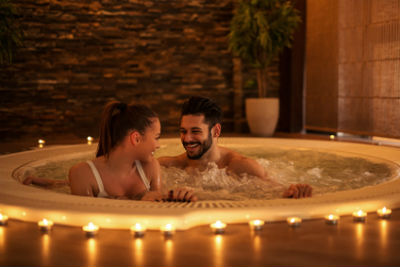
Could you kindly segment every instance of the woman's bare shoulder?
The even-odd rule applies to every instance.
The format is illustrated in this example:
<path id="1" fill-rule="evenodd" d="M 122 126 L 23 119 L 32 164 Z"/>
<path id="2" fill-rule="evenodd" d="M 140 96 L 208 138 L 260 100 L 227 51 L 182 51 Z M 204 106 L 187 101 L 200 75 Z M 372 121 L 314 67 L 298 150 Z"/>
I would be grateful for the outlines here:
<path id="1" fill-rule="evenodd" d="M 81 162 L 74 165 L 70 168 L 68 178 L 72 194 L 77 195 L 94 196 L 93 189 L 95 187 L 95 183 L 94 176 L 87 162 Z"/>
<path id="2" fill-rule="evenodd" d="M 76 176 L 80 176 L 81 174 L 86 175 L 87 175 L 87 173 L 91 172 L 90 168 L 87 162 L 81 162 L 72 166 L 69 171 L 70 177 L 71 175 Z"/>

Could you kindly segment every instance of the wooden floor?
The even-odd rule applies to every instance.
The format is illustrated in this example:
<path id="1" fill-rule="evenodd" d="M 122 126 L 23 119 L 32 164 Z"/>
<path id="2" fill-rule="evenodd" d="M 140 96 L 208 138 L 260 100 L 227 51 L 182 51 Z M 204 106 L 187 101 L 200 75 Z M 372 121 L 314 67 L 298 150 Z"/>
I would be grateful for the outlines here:
<path id="1" fill-rule="evenodd" d="M 400 209 L 394 211 L 391 220 L 380 220 L 375 213 L 368 214 L 366 223 L 354 223 L 351 216 L 342 217 L 337 226 L 327 225 L 322 219 L 304 221 L 300 227 L 295 229 L 291 228 L 284 222 L 266 224 L 263 230 L 257 234 L 251 232 L 246 224 L 229 224 L 224 235 L 214 235 L 208 225 L 177 232 L 172 238 L 167 239 L 158 231 L 148 231 L 142 239 L 136 239 L 126 230 L 101 229 L 97 237 L 89 239 L 82 233 L 82 228 L 56 225 L 49 234 L 42 234 L 35 223 L 10 220 L 7 226 L 0 226 L 0 266 L 196 266 L 400 266 Z M 21 142 L 0 145 L 0 152 L 7 153 L 25 150 L 29 144 L 36 145 L 33 141 L 26 140 Z M 79 143 L 80 139 L 69 142 L 58 140 L 53 143 Z"/>
<path id="2" fill-rule="evenodd" d="M 101 229 L 95 238 L 87 238 L 79 227 L 60 226 L 56 225 L 49 234 L 42 234 L 36 224 L 12 220 L 5 226 L 0 226 L 0 266 L 7 266 L 400 266 L 400 210 L 396 210 L 390 220 L 380 220 L 375 213 L 368 214 L 366 223 L 355 223 L 350 216 L 342 217 L 338 225 L 328 225 L 321 219 L 304 221 L 299 228 L 291 228 L 284 222 L 266 224 L 263 230 L 258 233 L 251 232 L 247 224 L 228 224 L 225 234 L 215 236 L 207 225 L 177 232 L 167 240 L 160 231 L 147 231 L 143 238 L 136 238 L 127 230 Z"/>

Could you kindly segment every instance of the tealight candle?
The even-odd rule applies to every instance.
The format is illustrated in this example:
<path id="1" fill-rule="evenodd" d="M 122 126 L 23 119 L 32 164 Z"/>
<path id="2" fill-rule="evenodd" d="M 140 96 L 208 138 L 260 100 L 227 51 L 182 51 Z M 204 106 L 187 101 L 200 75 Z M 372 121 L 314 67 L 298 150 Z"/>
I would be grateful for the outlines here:
<path id="1" fill-rule="evenodd" d="M 136 223 L 135 225 L 130 228 L 131 229 L 131 233 L 134 234 L 135 237 L 143 237 L 146 229 L 139 223 Z"/>
<path id="2" fill-rule="evenodd" d="M 383 209 L 378 209 L 377 212 L 379 217 L 383 219 L 389 219 L 391 217 L 391 213 L 392 213 L 391 209 L 389 209 L 385 207 L 381 208 Z"/>
<path id="3" fill-rule="evenodd" d="M 216 221 L 216 222 L 210 225 L 210 226 L 213 230 L 215 234 L 223 234 L 225 232 L 226 224 L 220 221 Z"/>
<path id="4" fill-rule="evenodd" d="M 249 222 L 249 224 L 252 230 L 257 231 L 262 230 L 264 223 L 264 221 L 260 220 L 253 220 Z"/>
<path id="5" fill-rule="evenodd" d="M 288 219 L 287 217 L 287 222 L 289 226 L 293 227 L 297 227 L 301 225 L 302 219 L 298 217 L 289 217 Z"/>
<path id="6" fill-rule="evenodd" d="M 85 226 L 83 226 L 83 231 L 85 231 L 87 237 L 94 237 L 98 232 L 99 228 L 96 224 L 95 226 L 92 222 L 89 222 L 89 224 Z"/>
<path id="7" fill-rule="evenodd" d="M 8 220 L 8 216 L 4 215 L 0 213 L 0 225 L 3 226 L 7 224 Z"/>
<path id="8" fill-rule="evenodd" d="M 175 230 L 175 229 L 172 224 L 167 224 L 161 228 L 161 230 L 163 233 L 165 237 L 169 237 L 173 235 Z"/>
<path id="9" fill-rule="evenodd" d="M 38 222 L 39 229 L 43 232 L 49 232 L 51 229 L 53 225 L 53 222 L 49 220 L 45 219 L 42 219 L 42 220 Z"/>
<path id="10" fill-rule="evenodd" d="M 337 224 L 339 220 L 339 216 L 332 214 L 328 214 L 330 215 L 325 216 L 325 220 L 326 224 L 333 225 L 337 225 Z"/>
<path id="11" fill-rule="evenodd" d="M 38 143 L 39 148 L 43 148 L 45 143 L 45 140 L 41 139 L 40 140 L 39 138 Z"/>
<path id="12" fill-rule="evenodd" d="M 91 145 L 93 141 L 93 137 L 89 136 L 87 138 L 87 144 L 90 145 Z"/>
<path id="13" fill-rule="evenodd" d="M 358 222 L 365 222 L 366 218 L 366 214 L 367 215 L 364 211 L 360 210 L 353 212 L 353 221 Z"/>

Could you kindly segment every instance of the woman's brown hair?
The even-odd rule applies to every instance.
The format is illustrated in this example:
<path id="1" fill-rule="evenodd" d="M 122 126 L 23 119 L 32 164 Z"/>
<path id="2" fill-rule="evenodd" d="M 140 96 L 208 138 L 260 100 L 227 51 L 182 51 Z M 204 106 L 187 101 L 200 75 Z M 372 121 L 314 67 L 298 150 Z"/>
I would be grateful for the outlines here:
<path id="1" fill-rule="evenodd" d="M 152 124 L 154 118 L 159 117 L 156 113 L 146 106 L 142 105 L 128 105 L 124 103 L 116 101 L 114 101 L 107 104 L 106 105 L 102 115 L 100 129 L 100 136 L 96 156 L 99 157 L 104 155 L 107 157 L 111 151 L 115 148 L 131 130 L 135 130 L 144 135 L 145 129 Z"/>

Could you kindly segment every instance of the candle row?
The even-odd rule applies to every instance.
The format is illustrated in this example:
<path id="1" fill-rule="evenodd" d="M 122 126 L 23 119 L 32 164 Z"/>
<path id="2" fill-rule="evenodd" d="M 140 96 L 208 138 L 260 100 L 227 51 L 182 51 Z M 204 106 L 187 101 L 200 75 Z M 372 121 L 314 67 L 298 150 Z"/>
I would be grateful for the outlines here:
<path id="1" fill-rule="evenodd" d="M 90 222 L 89 224 L 82 227 L 83 231 L 85 232 L 88 237 L 93 237 L 99 232 L 99 227 Z M 146 229 L 143 225 L 137 223 L 129 229 L 135 237 L 140 237 L 144 236 Z M 220 221 L 216 221 L 216 222 L 209 225 L 215 234 L 222 234 L 225 232 L 226 224 Z M 43 232 L 49 232 L 53 226 L 53 222 L 46 219 L 44 219 L 38 222 L 39 229 Z M 367 214 L 363 210 L 358 210 L 353 213 L 353 220 L 356 222 L 365 222 Z M 260 220 L 253 220 L 249 222 L 250 228 L 255 231 L 263 230 L 264 221 Z M 384 206 L 382 209 L 377 210 L 377 213 L 380 218 L 385 219 L 390 218 L 392 211 Z M 167 224 L 160 229 L 164 234 L 166 236 L 172 236 L 175 231 L 175 227 L 171 224 Z M 288 225 L 292 227 L 297 227 L 301 225 L 302 219 L 298 217 L 288 217 L 287 220 Z M 339 216 L 332 214 L 328 214 L 330 215 L 325 216 L 325 223 L 332 225 L 336 225 L 339 220 Z M 9 217 L 0 213 L 0 225 L 6 225 Z"/>
<path id="2" fill-rule="evenodd" d="M 43 148 L 46 142 L 44 139 L 39 139 L 38 142 L 38 146 L 39 148 Z M 85 139 L 87 140 L 87 144 L 90 145 L 93 143 L 94 139 L 93 137 L 89 136 Z"/>

